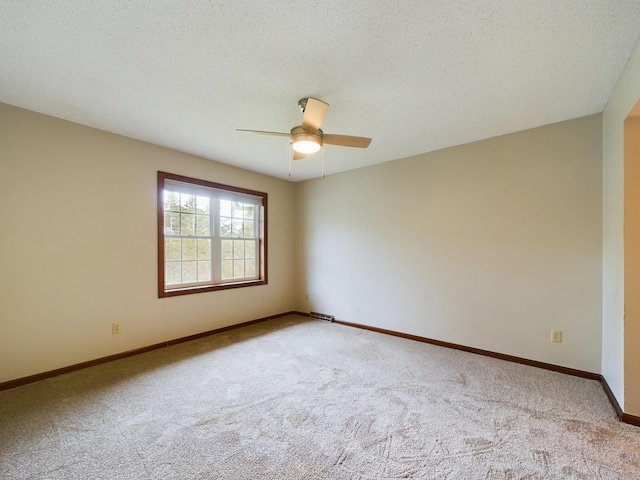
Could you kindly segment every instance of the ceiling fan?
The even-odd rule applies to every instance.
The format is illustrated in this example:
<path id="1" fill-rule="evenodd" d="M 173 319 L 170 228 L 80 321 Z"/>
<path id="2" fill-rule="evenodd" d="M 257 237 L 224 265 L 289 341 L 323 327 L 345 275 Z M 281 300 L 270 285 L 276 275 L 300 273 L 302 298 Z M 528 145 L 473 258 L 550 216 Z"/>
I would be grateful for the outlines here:
<path id="1" fill-rule="evenodd" d="M 371 139 L 362 137 L 332 134 L 325 134 L 320 128 L 330 105 L 315 98 L 308 97 L 299 100 L 298 105 L 303 114 L 302 124 L 291 129 L 290 133 L 239 129 L 236 131 L 248 132 L 268 135 L 290 137 L 290 143 L 293 149 L 293 160 L 299 160 L 305 158 L 306 155 L 317 152 L 325 144 L 361 148 L 365 148 L 369 146 Z"/>

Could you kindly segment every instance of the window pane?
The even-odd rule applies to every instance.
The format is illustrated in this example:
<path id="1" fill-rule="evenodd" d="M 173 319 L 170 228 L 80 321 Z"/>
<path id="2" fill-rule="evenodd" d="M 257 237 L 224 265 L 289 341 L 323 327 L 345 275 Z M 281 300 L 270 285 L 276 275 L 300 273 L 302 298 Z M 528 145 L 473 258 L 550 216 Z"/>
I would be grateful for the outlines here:
<path id="1" fill-rule="evenodd" d="M 247 277 L 256 277 L 255 260 L 251 259 L 248 259 L 246 260 L 245 261 L 245 273 Z"/>
<path id="2" fill-rule="evenodd" d="M 184 213 L 180 215 L 181 217 L 181 232 L 180 230 L 181 235 L 195 235 L 195 215 L 193 214 Z"/>
<path id="3" fill-rule="evenodd" d="M 209 215 L 196 215 L 196 235 L 201 236 L 210 236 L 209 221 Z"/>
<path id="4" fill-rule="evenodd" d="M 255 206 L 249 204 L 245 204 L 244 209 L 244 218 L 247 219 L 254 219 L 254 216 Z"/>
<path id="5" fill-rule="evenodd" d="M 182 240 L 182 260 L 196 260 L 196 239 L 191 239 L 186 238 Z"/>
<path id="6" fill-rule="evenodd" d="M 197 282 L 196 267 L 197 262 L 193 261 L 182 261 L 182 283 L 186 283 Z"/>
<path id="7" fill-rule="evenodd" d="M 233 257 L 233 241 L 231 240 L 222 240 L 222 259 L 232 259 Z"/>
<path id="8" fill-rule="evenodd" d="M 235 237 L 242 237 L 243 229 L 243 221 L 238 219 L 233 219 L 233 229 L 232 236 Z"/>
<path id="9" fill-rule="evenodd" d="M 246 241 L 245 244 L 245 258 L 254 258 L 255 260 L 256 254 L 256 242 L 254 241 Z"/>
<path id="10" fill-rule="evenodd" d="M 245 254 L 244 253 L 244 241 L 242 240 L 234 240 L 233 243 L 233 258 L 236 259 L 244 259 Z"/>
<path id="11" fill-rule="evenodd" d="M 239 202 L 233 202 L 232 207 L 232 217 L 240 219 L 244 217 L 244 204 Z"/>
<path id="12" fill-rule="evenodd" d="M 209 214 L 210 212 L 210 200 L 208 197 L 198 196 L 196 198 L 196 212 L 198 213 L 205 214 Z"/>
<path id="13" fill-rule="evenodd" d="M 220 203 L 220 215 L 223 216 L 227 217 L 231 217 L 231 204 L 232 202 L 225 200 L 221 200 Z"/>
<path id="14" fill-rule="evenodd" d="M 230 237 L 232 232 L 232 223 L 231 219 L 226 217 L 222 217 L 221 219 L 220 230 L 220 236 L 225 237 Z"/>
<path id="15" fill-rule="evenodd" d="M 211 279 L 211 261 L 198 261 L 198 282 L 208 281 L 212 280 Z"/>
<path id="16" fill-rule="evenodd" d="M 237 278 L 242 278 L 245 276 L 244 269 L 244 264 L 245 264 L 244 260 L 234 260 L 234 277 Z"/>
<path id="17" fill-rule="evenodd" d="M 167 262 L 165 272 L 165 282 L 167 285 L 172 284 L 177 284 L 181 283 L 181 266 L 180 262 Z"/>
<path id="18" fill-rule="evenodd" d="M 251 220 L 245 220 L 244 223 L 244 231 L 243 236 L 246 238 L 253 238 L 254 236 L 254 222 Z"/>
<path id="19" fill-rule="evenodd" d="M 211 241 L 208 239 L 197 239 L 197 256 L 198 260 L 204 260 L 211 259 Z"/>
<path id="20" fill-rule="evenodd" d="M 233 278 L 233 260 L 223 260 L 222 263 L 222 269 L 221 276 L 223 280 L 227 280 Z"/>
<path id="21" fill-rule="evenodd" d="M 176 235 L 180 233 L 180 214 L 176 213 L 164 213 L 164 231 L 166 235 Z"/>
<path id="22" fill-rule="evenodd" d="M 196 199 L 195 195 L 181 194 L 181 211 L 184 212 L 194 213 L 195 211 Z"/>
<path id="23" fill-rule="evenodd" d="M 164 190 L 164 210 L 169 211 L 178 212 L 180 209 L 180 194 L 173 192 L 168 191 Z"/>
<path id="24" fill-rule="evenodd" d="M 165 238 L 165 259 L 170 261 L 181 260 L 181 240 L 173 238 Z"/>

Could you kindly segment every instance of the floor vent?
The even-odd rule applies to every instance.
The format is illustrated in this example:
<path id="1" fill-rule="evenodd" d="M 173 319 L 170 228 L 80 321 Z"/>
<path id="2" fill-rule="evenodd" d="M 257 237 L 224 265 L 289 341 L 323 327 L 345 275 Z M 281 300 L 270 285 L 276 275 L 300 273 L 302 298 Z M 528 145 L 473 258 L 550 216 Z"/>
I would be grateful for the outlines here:
<path id="1" fill-rule="evenodd" d="M 310 312 L 309 316 L 312 318 L 333 322 L 335 318 L 334 316 L 326 314 L 315 312 Z"/>

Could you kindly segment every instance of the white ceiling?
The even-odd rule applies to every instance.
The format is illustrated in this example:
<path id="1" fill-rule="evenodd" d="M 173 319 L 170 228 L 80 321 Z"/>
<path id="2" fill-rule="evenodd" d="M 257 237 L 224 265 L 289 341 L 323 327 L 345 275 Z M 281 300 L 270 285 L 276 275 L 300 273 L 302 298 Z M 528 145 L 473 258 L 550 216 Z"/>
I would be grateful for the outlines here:
<path id="1" fill-rule="evenodd" d="M 297 99 L 310 95 L 331 104 L 323 128 L 324 132 L 373 137 L 369 149 L 325 146 L 325 170 L 329 174 L 587 115 L 602 111 L 640 35 L 640 0 L 394 0 L 255 1 L 165 0 L 0 0 L 0 101 L 273 176 L 288 178 L 288 139 L 236 132 L 236 128 L 287 132 L 302 121 Z M 320 176 L 320 154 L 293 164 L 293 181 Z"/>

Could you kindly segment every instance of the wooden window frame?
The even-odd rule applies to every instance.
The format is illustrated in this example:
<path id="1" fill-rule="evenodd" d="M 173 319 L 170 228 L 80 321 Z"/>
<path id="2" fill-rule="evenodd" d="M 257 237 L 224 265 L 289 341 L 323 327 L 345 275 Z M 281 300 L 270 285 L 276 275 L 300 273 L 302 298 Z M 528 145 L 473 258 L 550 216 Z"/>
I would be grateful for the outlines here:
<path id="1" fill-rule="evenodd" d="M 267 258 L 267 237 L 268 197 L 267 193 L 217 183 L 170 173 L 158 171 L 157 180 L 157 251 L 158 273 L 158 297 L 161 298 L 229 289 L 263 285 L 268 284 L 267 267 L 268 263 Z M 259 208 L 258 251 L 259 257 L 258 266 L 259 270 L 257 279 L 253 280 L 232 281 L 225 283 L 211 283 L 193 286 L 167 288 L 165 282 L 165 242 L 164 219 L 164 192 L 166 180 L 231 192 L 262 198 L 262 204 Z"/>

